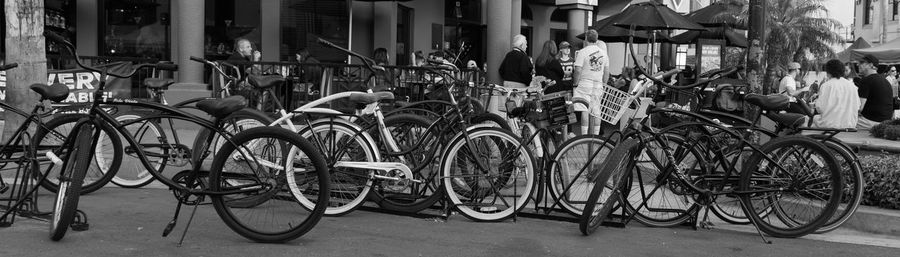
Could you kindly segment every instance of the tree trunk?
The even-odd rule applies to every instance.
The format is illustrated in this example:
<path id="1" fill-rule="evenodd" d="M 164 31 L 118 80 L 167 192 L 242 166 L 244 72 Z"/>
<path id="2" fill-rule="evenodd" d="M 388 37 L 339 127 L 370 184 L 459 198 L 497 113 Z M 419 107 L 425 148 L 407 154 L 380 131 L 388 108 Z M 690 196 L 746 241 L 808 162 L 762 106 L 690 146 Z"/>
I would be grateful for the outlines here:
<path id="1" fill-rule="evenodd" d="M 765 0 L 750 0 L 749 9 L 749 23 L 748 40 L 750 44 L 747 54 L 747 78 L 752 92 L 768 92 L 769 90 L 762 87 L 763 66 L 762 66 L 765 37 Z"/>
<path id="2" fill-rule="evenodd" d="M 44 38 L 44 0 L 5 0 L 6 39 L 6 63 L 18 63 L 18 67 L 7 71 L 6 97 L 5 102 L 10 105 L 26 112 L 31 112 L 39 97 L 30 90 L 29 86 L 35 83 L 47 83 L 47 67 Z M 27 118 L 10 111 L 6 111 L 3 137 L 4 143 Z"/>

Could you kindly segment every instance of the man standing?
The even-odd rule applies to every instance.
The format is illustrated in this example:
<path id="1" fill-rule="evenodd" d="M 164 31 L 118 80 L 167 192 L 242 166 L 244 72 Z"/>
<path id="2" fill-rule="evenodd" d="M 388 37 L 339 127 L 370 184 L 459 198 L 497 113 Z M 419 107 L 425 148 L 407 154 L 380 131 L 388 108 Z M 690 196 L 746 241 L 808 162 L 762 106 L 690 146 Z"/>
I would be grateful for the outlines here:
<path id="1" fill-rule="evenodd" d="M 877 67 L 880 61 L 871 54 L 867 54 L 860 61 L 859 67 L 860 72 L 863 76 L 858 83 L 858 94 L 860 98 L 861 109 L 857 129 L 869 129 L 880 122 L 891 119 L 893 112 L 893 103 L 890 83 L 881 75 L 877 73 Z"/>
<path id="2" fill-rule="evenodd" d="M 576 83 L 573 92 L 573 97 L 579 97 L 587 100 L 592 106 L 586 108 L 579 105 L 574 106 L 576 111 L 588 111 L 589 108 L 598 112 L 601 97 L 604 91 L 605 82 L 609 79 L 609 59 L 604 42 L 598 40 L 598 32 L 590 28 L 585 34 L 585 47 L 578 51 L 575 58 L 573 78 Z M 594 134 L 599 132 L 600 122 L 599 120 L 594 119 L 594 127 L 591 132 L 587 130 L 589 121 L 583 119 L 581 122 L 582 131 Z"/>

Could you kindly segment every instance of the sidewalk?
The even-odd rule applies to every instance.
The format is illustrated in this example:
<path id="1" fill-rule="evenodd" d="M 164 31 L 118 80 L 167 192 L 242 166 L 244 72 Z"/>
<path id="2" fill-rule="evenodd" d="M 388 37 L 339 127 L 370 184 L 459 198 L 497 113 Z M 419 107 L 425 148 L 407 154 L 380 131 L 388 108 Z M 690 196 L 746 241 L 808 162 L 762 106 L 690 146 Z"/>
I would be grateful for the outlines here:
<path id="1" fill-rule="evenodd" d="M 835 137 L 843 141 L 852 147 L 862 150 L 877 151 L 884 151 L 892 153 L 900 153 L 900 141 L 895 141 L 872 137 L 869 131 L 865 130 L 864 131 L 850 132 L 843 132 L 836 135 Z"/>

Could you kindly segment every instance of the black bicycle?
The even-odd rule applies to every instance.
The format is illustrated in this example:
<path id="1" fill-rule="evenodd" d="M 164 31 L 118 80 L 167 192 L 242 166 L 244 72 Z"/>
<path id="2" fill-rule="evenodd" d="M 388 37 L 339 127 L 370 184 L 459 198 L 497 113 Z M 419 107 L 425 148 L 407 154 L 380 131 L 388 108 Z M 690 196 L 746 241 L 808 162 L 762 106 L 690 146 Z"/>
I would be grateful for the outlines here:
<path id="1" fill-rule="evenodd" d="M 232 134 L 221 126 L 222 120 L 231 114 L 246 107 L 246 100 L 239 96 L 198 101 L 197 108 L 214 117 L 211 122 L 183 110 L 158 103 L 131 99 L 110 99 L 102 97 L 108 76 L 128 78 L 141 68 L 156 67 L 162 64 L 140 64 L 128 74 L 120 74 L 84 65 L 77 56 L 73 45 L 57 35 L 46 32 L 47 39 L 59 43 L 75 56 L 79 67 L 103 74 L 87 116 L 78 121 L 73 129 L 72 137 L 68 137 L 63 145 L 65 156 L 54 156 L 54 152 L 48 152 L 54 162 L 62 167 L 59 179 L 60 183 L 50 227 L 51 240 L 57 241 L 63 237 L 75 215 L 81 185 L 100 133 L 97 128 L 103 124 L 111 124 L 136 152 L 139 159 L 153 176 L 172 190 L 178 201 L 174 217 L 165 228 L 163 236 L 168 235 L 174 227 L 182 205 L 194 205 L 191 218 L 197 207 L 209 197 L 217 213 L 232 230 L 249 239 L 259 242 L 283 242 L 300 237 L 315 226 L 324 213 L 329 197 L 329 176 L 323 156 L 313 145 L 295 133 L 279 127 L 259 127 Z M 191 158 L 191 169 L 180 172 L 170 179 L 152 168 L 148 155 L 126 127 L 149 119 L 169 119 L 190 123 L 215 132 L 194 146 L 193 151 L 206 151 L 214 134 L 228 141 L 216 153 L 209 170 L 201 170 L 202 158 Z M 155 110 L 157 114 L 121 123 L 101 109 L 101 105 L 130 106 Z M 313 208 L 305 208 L 297 202 L 301 196 L 317 203 Z M 299 196 L 291 194 L 289 187 L 306 189 Z"/>

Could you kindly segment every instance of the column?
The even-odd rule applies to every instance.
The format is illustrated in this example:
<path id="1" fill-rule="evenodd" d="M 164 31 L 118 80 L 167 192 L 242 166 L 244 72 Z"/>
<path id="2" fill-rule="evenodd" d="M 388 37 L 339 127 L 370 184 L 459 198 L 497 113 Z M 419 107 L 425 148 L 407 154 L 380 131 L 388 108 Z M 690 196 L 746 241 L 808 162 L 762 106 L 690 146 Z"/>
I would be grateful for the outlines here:
<path id="1" fill-rule="evenodd" d="M 580 45 L 581 40 L 575 37 L 580 34 L 585 32 L 588 27 L 588 19 L 590 19 L 589 11 L 591 10 L 586 7 L 572 6 L 568 10 L 568 30 L 567 37 L 570 43 L 574 45 Z"/>
<path id="2" fill-rule="evenodd" d="M 179 65 L 178 73 L 176 78 L 178 82 L 193 83 L 202 83 L 203 79 L 203 64 L 188 60 L 190 56 L 197 56 L 199 57 L 204 55 L 204 25 L 205 9 L 203 0 L 180 0 L 178 1 L 173 1 L 173 10 L 178 10 L 173 17 L 173 27 L 174 31 L 177 36 L 177 41 L 173 41 L 178 45 L 176 57 L 172 60 Z"/>
<path id="3" fill-rule="evenodd" d="M 261 44 L 260 48 L 262 54 L 261 61 L 290 61 L 294 59 L 291 57 L 287 60 L 280 60 L 281 41 L 280 20 L 281 11 L 280 8 L 281 0 L 263 0 L 260 2 L 261 36 Z"/>
<path id="4" fill-rule="evenodd" d="M 99 0 L 81 0 L 76 2 L 76 13 L 77 11 L 76 28 L 77 32 L 75 46 L 76 44 L 78 54 L 84 56 L 98 56 L 99 40 L 98 32 L 99 18 Z"/>
<path id="5" fill-rule="evenodd" d="M 531 6 L 534 15 L 533 20 L 533 28 L 534 26 L 533 38 L 534 42 L 530 45 L 534 50 L 532 51 L 533 55 L 532 57 L 536 59 L 542 50 L 544 42 L 551 39 L 550 28 L 550 18 L 554 10 L 556 10 L 556 6 L 536 5 Z"/>
<path id="6" fill-rule="evenodd" d="M 521 34 L 522 20 L 521 13 L 522 15 L 522 8 L 528 8 L 527 6 L 523 6 L 522 0 L 512 0 L 512 5 L 510 10 L 511 14 L 510 21 L 511 19 L 511 32 L 510 39 L 517 34 Z"/>
<path id="7" fill-rule="evenodd" d="M 486 20 L 488 25 L 486 38 L 487 46 L 487 82 L 500 84 L 501 80 L 498 71 L 499 66 L 504 56 L 511 48 L 511 35 L 515 35 L 512 31 L 512 17 L 511 13 L 517 13 L 520 18 L 520 11 L 510 11 L 513 7 L 511 1 L 501 0 L 492 0 L 487 2 L 487 15 Z"/>
<path id="8" fill-rule="evenodd" d="M 377 2 L 373 4 L 373 19 L 372 28 L 374 32 L 372 40 L 372 49 L 367 49 L 361 52 L 369 52 L 371 57 L 375 48 L 386 48 L 390 59 L 390 64 L 396 64 L 398 60 L 393 60 L 396 55 L 397 31 L 398 14 L 396 1 L 390 1 L 386 2 Z"/>

